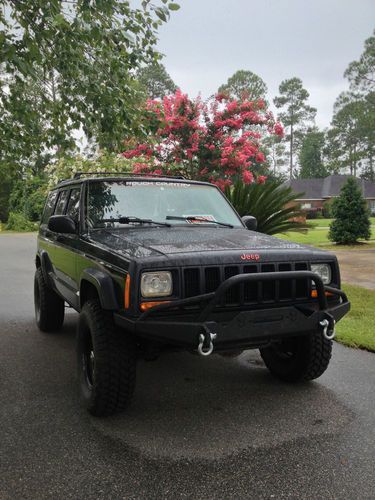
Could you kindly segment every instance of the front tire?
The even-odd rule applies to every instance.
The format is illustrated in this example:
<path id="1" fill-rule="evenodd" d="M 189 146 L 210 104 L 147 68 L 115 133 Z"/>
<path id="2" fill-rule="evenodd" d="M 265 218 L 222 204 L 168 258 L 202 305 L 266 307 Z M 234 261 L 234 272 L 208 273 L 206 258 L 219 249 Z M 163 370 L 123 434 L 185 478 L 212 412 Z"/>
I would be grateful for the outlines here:
<path id="1" fill-rule="evenodd" d="M 48 285 L 45 279 L 41 268 L 40 267 L 35 271 L 34 284 L 34 301 L 36 322 L 40 330 L 44 332 L 52 332 L 60 330 L 64 321 L 65 307 L 64 300 L 52 289 Z"/>
<path id="2" fill-rule="evenodd" d="M 84 406 L 93 416 L 108 416 L 126 408 L 131 400 L 135 389 L 136 367 L 136 346 L 133 338 L 124 331 L 120 331 L 115 327 L 112 314 L 108 311 L 103 310 L 97 300 L 90 300 L 85 303 L 80 314 L 78 325 L 77 341 L 78 375 L 81 398 Z"/>
<path id="3" fill-rule="evenodd" d="M 281 380 L 288 382 L 310 381 L 319 377 L 324 373 L 328 366 L 330 361 L 332 350 L 332 341 L 325 338 L 321 332 L 317 332 L 307 335 L 283 340 L 268 347 L 259 350 L 265 364 L 273 376 Z"/>

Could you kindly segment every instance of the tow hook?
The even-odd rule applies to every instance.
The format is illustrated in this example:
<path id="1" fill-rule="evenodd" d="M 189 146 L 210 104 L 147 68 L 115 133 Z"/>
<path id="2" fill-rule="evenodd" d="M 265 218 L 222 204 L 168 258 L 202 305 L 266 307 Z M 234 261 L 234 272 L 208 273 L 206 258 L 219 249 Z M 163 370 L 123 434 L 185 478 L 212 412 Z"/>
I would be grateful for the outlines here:
<path id="1" fill-rule="evenodd" d="M 199 336 L 198 353 L 202 356 L 207 356 L 211 355 L 214 349 L 213 341 L 216 339 L 217 335 L 216 333 L 212 333 L 207 330 L 206 330 L 205 334 L 201 333 Z M 207 342 L 208 344 L 208 348 L 204 347 L 205 342 L 207 346 Z"/>
<path id="2" fill-rule="evenodd" d="M 330 317 L 329 319 L 323 319 L 320 323 L 320 324 L 323 328 L 323 336 L 328 340 L 333 340 L 335 336 L 336 332 L 335 331 L 335 322 L 334 318 Z"/>

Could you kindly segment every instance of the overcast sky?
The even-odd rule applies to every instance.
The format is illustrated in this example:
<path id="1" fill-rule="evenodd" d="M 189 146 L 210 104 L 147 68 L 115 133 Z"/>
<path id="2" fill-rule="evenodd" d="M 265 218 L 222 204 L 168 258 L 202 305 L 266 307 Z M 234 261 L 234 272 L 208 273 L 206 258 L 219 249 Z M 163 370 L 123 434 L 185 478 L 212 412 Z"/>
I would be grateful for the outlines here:
<path id="1" fill-rule="evenodd" d="M 200 91 L 203 97 L 208 97 L 238 69 L 251 70 L 263 78 L 268 86 L 270 101 L 278 92 L 278 86 L 282 80 L 296 76 L 301 78 L 310 95 L 310 104 L 318 109 L 316 123 L 321 127 L 328 126 L 332 116 L 333 103 L 340 92 L 349 87 L 342 75 L 349 63 L 358 58 L 362 52 L 365 39 L 371 35 L 375 27 L 375 0 L 176 0 L 181 6 L 180 10 L 172 13 L 170 21 L 160 29 L 158 49 L 165 55 L 164 64 L 177 85 L 191 96 L 196 96 Z"/>

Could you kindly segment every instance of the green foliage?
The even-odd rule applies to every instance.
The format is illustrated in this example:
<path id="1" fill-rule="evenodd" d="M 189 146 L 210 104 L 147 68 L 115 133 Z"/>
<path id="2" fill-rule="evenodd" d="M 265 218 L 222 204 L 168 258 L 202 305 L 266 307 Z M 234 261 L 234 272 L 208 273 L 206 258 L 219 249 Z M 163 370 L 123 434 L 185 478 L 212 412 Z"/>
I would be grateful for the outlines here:
<path id="1" fill-rule="evenodd" d="M 139 69 L 137 76 L 142 88 L 143 88 L 147 97 L 153 99 L 160 98 L 160 99 L 167 95 L 173 94 L 177 89 L 177 87 L 170 76 L 167 72 L 163 64 L 157 62 Z"/>
<path id="2" fill-rule="evenodd" d="M 42 0 L 24 1 L 0 0 L 0 38 L 1 44 L 0 61 L 2 71 L 0 75 L 0 161 L 5 158 L 29 167 L 28 154 L 33 158 L 48 153 L 58 157 L 70 152 L 75 144 L 74 131 L 82 129 L 88 139 L 94 139 L 99 145 L 113 151 L 122 143 L 124 137 L 145 132 L 138 126 L 142 110 L 141 102 L 143 95 L 134 76 L 136 69 L 156 59 L 155 47 L 159 26 L 168 20 L 170 10 L 178 10 L 178 4 L 163 1 L 159 4 L 144 0 L 139 8 L 132 7 L 130 2 L 111 0 L 90 2 L 77 0 L 49 1 Z"/>
<path id="3" fill-rule="evenodd" d="M 78 172 L 93 172 L 97 173 L 106 172 L 133 172 L 134 160 L 124 158 L 123 156 L 113 153 L 101 152 L 100 153 L 91 158 L 85 158 L 79 155 L 71 157 L 62 158 L 55 162 L 48 165 L 46 170 L 48 175 L 48 187 L 50 188 L 56 185 L 59 181 L 71 178 Z"/>
<path id="4" fill-rule="evenodd" d="M 7 220 L 8 216 L 9 208 L 9 198 L 11 193 L 14 180 L 12 173 L 12 170 L 10 165 L 6 163 L 0 162 L 0 220 Z"/>
<path id="5" fill-rule="evenodd" d="M 239 181 L 234 186 L 226 188 L 225 193 L 227 197 L 236 209 L 240 216 L 249 215 L 256 217 L 258 224 L 258 231 L 267 234 L 285 233 L 292 231 L 303 232 L 307 230 L 310 226 L 304 222 L 303 212 L 299 208 L 295 201 L 302 193 L 294 193 L 291 188 L 287 186 L 280 181 L 267 181 L 263 184 L 245 184 Z"/>
<path id="6" fill-rule="evenodd" d="M 364 125 L 363 120 L 367 113 L 366 105 L 363 100 L 352 94 L 346 92 L 339 95 L 334 106 L 334 113 L 332 121 L 332 127 L 327 134 L 331 144 L 330 160 L 340 168 L 345 168 L 349 167 L 351 175 L 356 175 L 357 162 L 363 157 L 362 151 L 364 142 L 363 129 Z"/>
<path id="7" fill-rule="evenodd" d="M 365 41 L 365 48 L 359 60 L 351 63 L 343 75 L 348 78 L 350 82 L 352 91 L 363 92 L 366 94 L 369 92 L 374 92 L 375 80 L 375 29 L 373 35 Z"/>
<path id="8" fill-rule="evenodd" d="M 6 230 L 9 230 L 22 232 L 35 231 L 37 228 L 37 224 L 28 220 L 23 214 L 14 212 L 10 212 L 7 223 L 5 227 Z"/>
<path id="9" fill-rule="evenodd" d="M 323 203 L 323 208 L 322 213 L 324 218 L 331 218 L 332 216 L 332 204 L 334 200 L 334 199 L 331 198 Z"/>
<path id="10" fill-rule="evenodd" d="M 367 240 L 371 238 L 370 223 L 370 215 L 360 189 L 357 184 L 355 178 L 349 178 L 341 190 L 340 196 L 333 201 L 332 206 L 332 212 L 334 219 L 330 226 L 329 239 L 339 244 L 355 244 L 361 238 Z"/>
<path id="11" fill-rule="evenodd" d="M 227 82 L 219 87 L 218 92 L 229 95 L 231 98 L 240 100 L 245 99 L 255 100 L 260 99 L 266 100 L 267 86 L 261 77 L 251 71 L 241 70 L 237 70 L 227 81 Z"/>
<path id="12" fill-rule="evenodd" d="M 341 168 L 350 169 L 351 174 L 357 175 L 357 168 L 362 170 L 361 175 L 370 180 L 375 180 L 374 158 L 375 154 L 375 31 L 374 35 L 365 41 L 365 48 L 359 60 L 351 63 L 344 74 L 350 82 L 350 92 L 341 93 L 335 102 L 332 126 L 328 133 L 328 150 L 330 162 L 330 170 L 338 172 Z"/>
<path id="13" fill-rule="evenodd" d="M 264 138 L 264 146 L 263 151 L 266 157 L 268 171 L 266 174 L 268 178 L 272 177 L 272 178 L 285 180 L 282 171 L 282 167 L 288 164 L 288 156 L 284 139 L 282 137 L 273 135 Z"/>
<path id="14" fill-rule="evenodd" d="M 36 222 L 40 220 L 41 214 L 43 209 L 47 191 L 47 182 L 45 177 L 34 176 L 30 174 L 15 182 L 9 199 L 9 211 L 17 214 L 21 214 L 28 220 Z"/>
<path id="15" fill-rule="evenodd" d="M 286 138 L 289 142 L 289 162 L 290 166 L 289 177 L 293 178 L 294 158 L 300 147 L 302 138 L 308 124 L 314 121 L 316 109 L 308 105 L 307 101 L 309 97 L 309 93 L 303 86 L 301 79 L 295 77 L 290 79 L 282 81 L 279 87 L 280 96 L 274 98 L 274 103 L 276 107 L 283 110 L 278 116 L 285 128 L 290 128 Z"/>
<path id="16" fill-rule="evenodd" d="M 301 178 L 323 178 L 327 176 L 328 172 L 323 163 L 323 151 L 325 143 L 325 134 L 316 129 L 309 132 L 304 136 L 299 156 L 300 169 L 299 176 Z"/>

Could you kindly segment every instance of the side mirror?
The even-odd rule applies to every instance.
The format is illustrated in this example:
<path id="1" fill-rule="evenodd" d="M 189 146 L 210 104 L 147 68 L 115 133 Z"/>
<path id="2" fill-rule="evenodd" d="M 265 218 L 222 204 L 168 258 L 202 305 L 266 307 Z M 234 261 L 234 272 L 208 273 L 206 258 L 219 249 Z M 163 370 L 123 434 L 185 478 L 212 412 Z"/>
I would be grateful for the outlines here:
<path id="1" fill-rule="evenodd" d="M 251 216 L 243 216 L 242 219 L 243 223 L 244 223 L 248 230 L 256 231 L 257 229 L 257 220 L 255 217 Z"/>
<path id="2" fill-rule="evenodd" d="M 59 233 L 72 234 L 76 234 L 76 225 L 74 221 L 71 217 L 64 215 L 54 215 L 49 218 L 48 223 L 48 229 L 54 232 Z"/>

